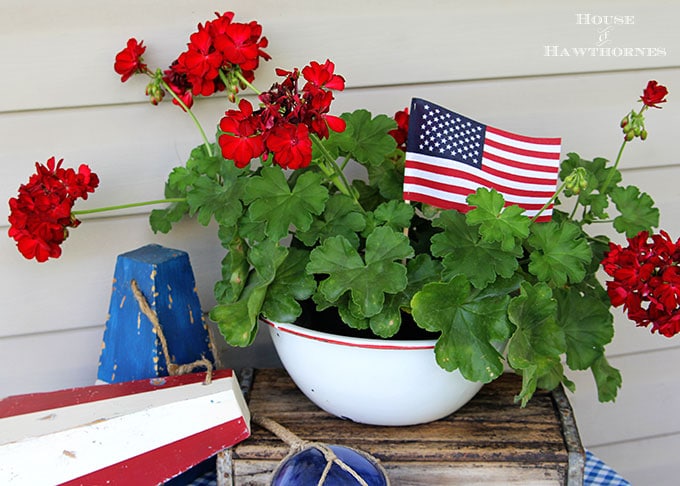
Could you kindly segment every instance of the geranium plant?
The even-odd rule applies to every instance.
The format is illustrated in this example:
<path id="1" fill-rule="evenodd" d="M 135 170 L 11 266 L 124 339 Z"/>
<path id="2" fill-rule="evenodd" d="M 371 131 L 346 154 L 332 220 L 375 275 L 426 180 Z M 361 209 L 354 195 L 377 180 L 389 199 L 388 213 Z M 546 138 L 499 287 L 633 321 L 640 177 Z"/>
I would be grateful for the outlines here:
<path id="1" fill-rule="evenodd" d="M 620 373 L 607 362 L 604 351 L 614 334 L 611 306 L 623 305 L 634 322 L 670 337 L 679 331 L 680 278 L 677 268 L 680 246 L 665 233 L 652 234 L 660 218 L 651 198 L 636 187 L 623 185 L 619 164 L 624 147 L 636 138 L 646 140 L 644 113 L 666 101 L 667 89 L 651 80 L 643 91 L 640 110 L 632 110 L 622 119 L 623 143 L 613 164 L 606 158 L 585 159 L 571 152 L 561 164 L 559 189 L 545 207 L 553 207 L 552 221 L 538 223 L 492 188 L 481 188 L 467 197 L 470 210 L 465 213 L 402 200 L 408 111 L 398 111 L 395 116 L 374 115 L 363 109 L 337 116 L 330 115 L 334 92 L 343 91 L 345 82 L 331 61 L 311 62 L 301 69 L 275 70 L 281 80 L 262 92 L 253 86 L 260 61 L 271 59 L 258 22 L 238 23 L 230 12 L 199 25 L 186 48 L 166 70 L 151 70 L 144 61 L 145 45 L 133 38 L 116 57 L 114 67 L 123 82 L 136 75 L 149 76 L 146 92 L 154 106 L 167 97 L 194 120 L 205 142 L 192 150 L 185 165 L 172 169 L 165 186 L 166 200 L 135 204 L 167 204 L 151 212 L 150 223 L 154 231 L 169 232 L 173 224 L 189 214 L 205 226 L 214 220 L 225 252 L 221 279 L 213 288 L 218 304 L 208 313 L 230 345 L 248 346 L 256 336 L 259 317 L 291 322 L 301 317 L 304 302 L 318 310 L 335 309 L 345 326 L 388 339 L 409 326 L 438 335 L 434 358 L 444 370 L 459 370 L 469 380 L 488 382 L 500 376 L 506 363 L 524 377 L 518 398 L 524 405 L 538 387 L 551 389 L 561 383 L 573 389 L 563 364 L 574 370 L 592 370 L 601 401 L 613 400 L 621 383 Z M 10 201 L 10 234 L 25 257 L 42 261 L 59 256 L 67 228 L 78 226 L 80 213 L 72 208 L 78 198 L 85 198 L 98 186 L 98 177 L 84 164 L 77 170 L 62 168 L 62 162 L 51 158 Z M 196 96 L 222 96 L 232 104 L 218 123 L 216 140 L 211 142 L 191 110 Z M 631 240 L 626 250 L 599 233 L 603 222 Z M 595 276 L 602 263 L 613 280 L 604 287 Z M 258 97 L 255 104 L 240 96 L 246 91 Z M 508 340 L 504 355 L 494 345 Z"/>

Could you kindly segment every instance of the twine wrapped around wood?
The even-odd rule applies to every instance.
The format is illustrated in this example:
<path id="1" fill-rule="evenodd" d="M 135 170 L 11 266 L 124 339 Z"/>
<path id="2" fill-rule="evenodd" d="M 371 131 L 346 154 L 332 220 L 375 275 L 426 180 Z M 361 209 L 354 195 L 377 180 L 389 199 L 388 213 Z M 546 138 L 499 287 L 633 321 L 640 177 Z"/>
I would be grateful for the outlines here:
<path id="1" fill-rule="evenodd" d="M 367 482 L 353 469 L 338 457 L 328 445 L 322 443 L 305 441 L 288 429 L 277 422 L 269 418 L 257 415 L 253 415 L 251 419 L 253 422 L 270 431 L 289 446 L 290 449 L 288 454 L 281 462 L 279 466 L 292 456 L 305 449 L 314 448 L 321 452 L 324 456 L 326 460 L 326 465 L 316 486 L 322 486 L 325 482 L 332 466 L 334 464 L 350 474 L 361 486 L 368 486 Z M 356 449 L 352 449 L 363 456 L 375 465 L 382 473 L 388 486 L 390 485 L 389 479 L 385 470 L 380 463 L 378 459 L 367 453 Z"/>
<path id="2" fill-rule="evenodd" d="M 179 365 L 173 362 L 170 354 L 168 344 L 158 317 L 155 311 L 149 306 L 148 302 L 138 286 L 136 280 L 132 279 L 130 284 L 134 296 L 137 301 L 141 311 L 149 320 L 152 324 L 161 344 L 162 350 L 166 363 L 168 374 L 172 376 L 186 374 L 192 372 L 196 369 L 202 367 L 206 368 L 206 376 L 204 384 L 210 384 L 212 381 L 212 374 L 214 367 L 213 363 L 204 356 L 200 359 L 190 363 Z M 209 333 L 210 347 L 215 355 L 215 349 L 212 333 Z"/>

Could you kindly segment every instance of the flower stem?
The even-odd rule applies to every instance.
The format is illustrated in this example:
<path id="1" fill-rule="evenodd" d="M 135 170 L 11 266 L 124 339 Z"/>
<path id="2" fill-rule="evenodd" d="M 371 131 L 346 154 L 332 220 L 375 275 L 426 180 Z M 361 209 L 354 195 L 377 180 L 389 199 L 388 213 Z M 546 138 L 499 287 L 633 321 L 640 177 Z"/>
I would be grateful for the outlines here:
<path id="1" fill-rule="evenodd" d="M 186 201 L 186 198 L 167 198 L 163 199 L 124 204 L 97 208 L 72 211 L 72 215 L 80 215 L 97 213 L 110 211 L 114 211 L 137 207 L 167 203 L 182 202 Z"/>
<path id="2" fill-rule="evenodd" d="M 170 93 L 173 98 L 191 118 L 195 125 L 198 129 L 204 142 L 207 153 L 209 157 L 213 156 L 212 148 L 205 132 L 199 121 L 191 110 L 176 93 L 172 89 L 161 76 L 160 81 L 164 88 Z"/>
<path id="3" fill-rule="evenodd" d="M 564 189 L 566 185 L 566 182 L 563 182 L 553 195 L 535 215 L 531 219 L 531 223 L 534 223 L 543 212 L 552 204 L 553 204 L 559 195 Z"/>
<path id="4" fill-rule="evenodd" d="M 258 95 L 262 94 L 262 92 L 255 87 L 244 77 L 239 68 L 239 70 L 235 71 L 236 76 L 239 80 L 240 81 L 251 90 Z M 220 72 L 222 75 L 221 71 Z"/>
<path id="5" fill-rule="evenodd" d="M 351 197 L 359 208 L 363 209 L 357 198 L 355 193 L 341 168 L 337 164 L 334 158 L 328 151 L 316 134 L 310 134 L 311 141 L 320 151 L 325 162 L 318 165 L 322 170 L 339 190 L 343 194 Z"/>
<path id="6" fill-rule="evenodd" d="M 620 148 L 614 165 L 603 185 L 600 190 L 600 194 L 606 194 L 606 190 L 607 190 L 612 180 L 620 162 L 624 148 L 628 142 L 625 138 Z"/>

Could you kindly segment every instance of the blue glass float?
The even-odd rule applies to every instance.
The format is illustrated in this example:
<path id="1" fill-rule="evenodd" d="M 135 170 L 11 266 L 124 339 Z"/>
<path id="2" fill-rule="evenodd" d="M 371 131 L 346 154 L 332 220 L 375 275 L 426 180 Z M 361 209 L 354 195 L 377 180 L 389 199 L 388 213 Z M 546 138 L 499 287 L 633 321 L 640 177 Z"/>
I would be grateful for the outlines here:
<path id="1" fill-rule="evenodd" d="M 322 451 L 311 444 L 310 446 L 288 457 L 281 462 L 274 473 L 271 486 L 316 486 L 319 482 L 327 465 L 327 460 Z M 339 459 L 352 469 L 370 486 L 388 486 L 389 484 L 383 468 L 370 456 L 354 449 L 338 445 L 327 445 Z M 325 486 L 350 486 L 360 484 L 354 476 L 337 464 L 333 462 L 323 484 Z"/>

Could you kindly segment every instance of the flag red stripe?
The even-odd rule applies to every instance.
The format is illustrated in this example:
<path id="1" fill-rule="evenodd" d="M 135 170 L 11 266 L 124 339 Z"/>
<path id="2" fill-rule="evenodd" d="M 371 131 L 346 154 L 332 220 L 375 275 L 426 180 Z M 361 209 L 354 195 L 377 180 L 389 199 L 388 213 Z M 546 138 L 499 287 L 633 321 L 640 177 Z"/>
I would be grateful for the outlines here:
<path id="1" fill-rule="evenodd" d="M 460 203 L 456 201 L 438 198 L 437 197 L 425 194 L 413 192 L 404 192 L 404 200 L 422 202 L 445 210 L 454 209 L 464 213 L 475 208 L 465 203 Z M 553 205 L 551 205 L 537 218 L 537 222 L 551 221 L 551 218 Z M 516 204 L 526 210 L 532 210 L 536 211 L 541 209 L 542 205 L 538 204 Z M 506 207 L 513 204 L 506 201 L 504 206 Z"/>
<path id="2" fill-rule="evenodd" d="M 540 197 L 549 198 L 553 196 L 554 192 L 544 191 L 533 191 L 529 193 L 524 189 L 520 189 L 501 186 L 497 184 L 489 184 L 489 182 L 467 173 L 461 173 L 460 178 L 494 189 L 500 193 L 504 194 L 528 197 Z M 404 180 L 404 184 L 408 183 L 448 192 L 450 193 L 463 195 L 467 196 L 477 190 L 469 188 L 414 176 L 405 175 Z"/>
<path id="3" fill-rule="evenodd" d="M 540 144 L 547 145 L 557 146 L 561 145 L 561 138 L 552 138 L 530 137 L 516 134 L 509 132 L 490 126 L 486 126 L 486 131 L 508 138 L 524 142 Z"/>
<path id="4" fill-rule="evenodd" d="M 250 434 L 246 421 L 241 417 L 147 452 L 61 484 L 72 486 L 86 484 L 101 484 L 126 486 L 132 484 L 140 486 L 149 485 L 156 485 L 167 480 L 213 456 L 223 449 L 230 447 L 246 439 Z"/>
<path id="5" fill-rule="evenodd" d="M 410 160 L 406 160 L 406 172 L 410 169 L 419 169 L 424 171 L 457 178 L 462 178 L 476 182 L 490 184 L 485 178 L 478 176 L 473 172 L 463 171 L 449 167 L 443 167 Z M 500 178 L 529 184 L 546 185 L 552 186 L 556 183 L 554 179 L 543 179 L 518 176 L 493 169 L 486 168 L 481 171 L 500 177 Z M 525 190 L 525 195 L 531 195 L 530 192 Z M 553 191 L 546 197 L 552 197 Z M 475 172 L 479 172 L 479 169 L 475 169 Z"/>
<path id="6" fill-rule="evenodd" d="M 519 155 L 543 159 L 559 160 L 561 154 L 557 153 L 543 152 L 530 150 L 522 148 L 504 144 L 494 140 L 486 138 L 484 144 L 485 146 L 489 146 L 508 152 Z"/>
<path id="7" fill-rule="evenodd" d="M 542 165 L 536 165 L 524 162 L 504 158 L 496 154 L 484 153 L 484 157 L 490 160 L 510 166 L 515 168 L 540 172 L 555 174 L 559 173 L 559 167 L 556 166 L 554 167 Z"/>
<path id="8" fill-rule="evenodd" d="M 481 171 L 486 173 L 491 174 L 503 179 L 530 184 L 545 185 L 554 185 L 556 180 L 555 178 L 538 178 L 530 177 L 519 174 L 514 174 L 510 172 L 505 172 L 488 166 L 482 161 Z M 506 161 L 499 157 L 484 152 L 483 158 L 486 159 L 501 163 L 505 163 Z"/>

